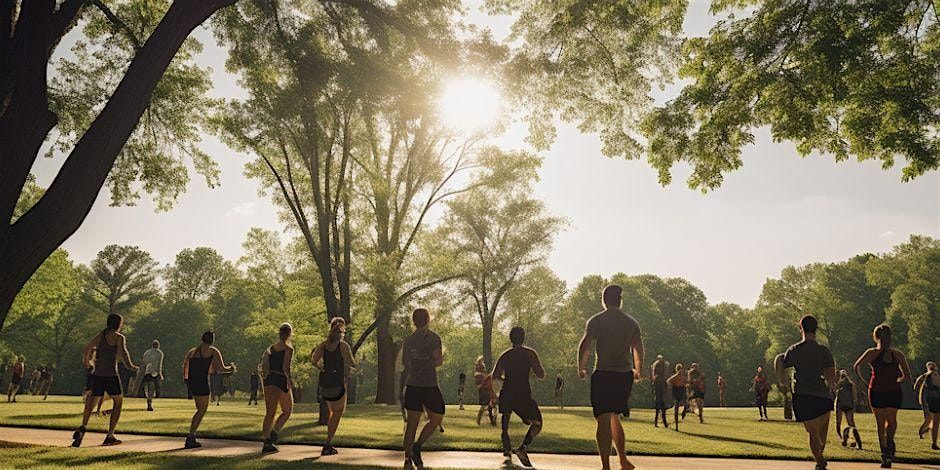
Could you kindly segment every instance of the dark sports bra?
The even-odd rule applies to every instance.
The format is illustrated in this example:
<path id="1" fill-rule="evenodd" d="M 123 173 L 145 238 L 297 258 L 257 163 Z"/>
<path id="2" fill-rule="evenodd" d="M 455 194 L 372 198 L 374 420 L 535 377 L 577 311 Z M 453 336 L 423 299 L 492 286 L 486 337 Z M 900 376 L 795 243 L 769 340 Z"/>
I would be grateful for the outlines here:
<path id="1" fill-rule="evenodd" d="M 269 372 L 273 374 L 284 375 L 283 364 L 285 356 L 286 349 L 279 351 L 275 350 L 273 344 L 269 349 Z"/>
<path id="2" fill-rule="evenodd" d="M 872 371 L 868 389 L 879 392 L 900 390 L 901 385 L 897 380 L 900 376 L 899 364 L 892 352 L 892 362 L 887 362 L 883 360 L 886 352 L 890 353 L 890 349 L 883 349 L 870 364 Z"/>
<path id="3" fill-rule="evenodd" d="M 208 380 L 209 371 L 212 361 L 212 357 L 211 352 L 209 357 L 203 357 L 201 354 L 201 345 L 196 350 L 192 357 L 190 357 L 189 368 L 189 381 L 204 381 Z"/>

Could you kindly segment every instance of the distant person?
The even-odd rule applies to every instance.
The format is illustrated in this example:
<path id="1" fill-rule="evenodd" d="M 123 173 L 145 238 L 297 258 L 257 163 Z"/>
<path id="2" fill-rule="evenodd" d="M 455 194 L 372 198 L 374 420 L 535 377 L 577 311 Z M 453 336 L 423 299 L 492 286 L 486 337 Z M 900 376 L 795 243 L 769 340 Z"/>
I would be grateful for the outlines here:
<path id="1" fill-rule="evenodd" d="M 331 445 L 337 429 L 346 408 L 347 400 L 347 368 L 354 369 L 358 366 L 353 355 L 350 346 L 343 339 L 346 333 L 346 323 L 342 317 L 334 317 L 330 323 L 330 329 L 327 339 L 316 347 L 312 354 L 312 364 L 320 370 L 318 383 L 320 388 L 321 394 L 329 409 L 326 440 L 322 448 L 321 455 L 325 456 L 334 455 L 339 452 Z"/>
<path id="2" fill-rule="evenodd" d="M 690 399 L 694 402 L 700 422 L 700 423 L 704 423 L 704 402 L 706 391 L 706 378 L 698 363 L 692 363 L 689 372 L 689 377 Z"/>
<path id="3" fill-rule="evenodd" d="M 891 468 L 896 451 L 894 438 L 897 427 L 897 411 L 901 407 L 902 397 L 901 384 L 911 375 L 906 358 L 903 353 L 892 347 L 892 330 L 887 324 L 881 324 L 874 328 L 873 337 L 876 347 L 867 349 L 858 359 L 854 365 L 854 369 L 858 377 L 865 381 L 861 371 L 863 365 L 869 365 L 871 371 L 869 383 L 869 404 L 875 416 L 882 456 L 882 468 Z"/>
<path id="4" fill-rule="evenodd" d="M 437 370 L 443 363 L 443 350 L 440 336 L 429 328 L 430 314 L 427 309 L 419 308 L 413 311 L 412 316 L 415 331 L 404 340 L 402 348 L 402 361 L 406 374 L 404 398 L 404 407 L 407 412 L 407 421 L 403 439 L 403 447 L 405 455 L 405 468 L 424 468 L 421 452 L 423 446 L 443 422 L 445 411 L 444 399 L 438 386 Z M 429 419 L 416 439 L 417 430 L 421 417 L 426 411 Z"/>
<path id="5" fill-rule="evenodd" d="M 918 377 L 918 381 L 915 385 L 915 393 L 925 412 L 925 421 L 922 425 L 919 431 L 919 437 L 923 440 L 923 436 L 929 428 L 931 432 L 933 450 L 940 450 L 938 446 L 938 431 L 940 431 L 940 373 L 937 369 L 936 363 L 931 361 L 926 364 L 926 372 Z"/>
<path id="6" fill-rule="evenodd" d="M 721 374 L 721 372 L 717 372 L 716 384 L 718 389 L 719 397 L 719 406 L 723 408 L 727 406 L 726 403 L 726 385 L 725 380 Z"/>
<path id="7" fill-rule="evenodd" d="M 8 402 L 16 402 L 16 396 L 19 391 L 22 384 L 25 373 L 25 358 L 22 354 L 16 357 L 14 362 L 10 367 L 11 377 L 11 381 L 8 387 Z"/>
<path id="8" fill-rule="evenodd" d="M 840 369 L 838 376 L 838 381 L 836 385 L 835 400 L 836 422 L 837 434 L 842 442 L 842 446 L 847 446 L 850 432 L 853 432 L 854 442 L 853 447 L 861 450 L 862 446 L 860 436 L 854 421 L 855 401 L 857 391 L 855 383 L 851 379 L 845 369 Z M 846 428 L 843 430 L 841 425 L 844 414 L 846 422 Z"/>
<path id="9" fill-rule="evenodd" d="M 504 457 L 511 458 L 512 453 L 516 455 L 524 467 L 533 467 L 527 453 L 529 447 L 542 428 L 542 415 L 537 403 L 533 398 L 529 378 L 530 374 L 534 374 L 538 379 L 544 378 L 545 372 L 538 355 L 536 351 L 524 345 L 526 331 L 521 327 L 516 326 L 511 329 L 510 336 L 512 347 L 503 352 L 497 360 L 492 373 L 493 377 L 504 382 L 499 396 L 499 411 L 501 415 L 501 437 Z M 529 428 L 520 446 L 513 451 L 509 431 L 509 423 L 513 413 L 520 417 Z"/>
<path id="10" fill-rule="evenodd" d="M 564 389 L 566 384 L 564 378 L 560 372 L 556 376 L 554 386 L 555 396 L 555 400 L 556 404 L 560 410 L 564 410 Z"/>
<path id="11" fill-rule="evenodd" d="M 834 405 L 830 391 L 835 388 L 836 379 L 833 356 L 828 348 L 815 342 L 818 325 L 817 319 L 811 315 L 804 315 L 799 322 L 803 340 L 793 345 L 784 353 L 777 356 L 775 360 L 775 367 L 779 381 L 782 386 L 787 386 L 788 377 L 786 373 L 786 368 L 795 368 L 795 384 L 793 398 L 793 410 L 797 421 L 802 422 L 809 436 L 809 445 L 815 461 L 817 470 L 824 470 L 827 465 L 824 454 L 828 433 L 830 415 Z"/>
<path id="12" fill-rule="evenodd" d="M 249 380 L 249 386 L 250 393 L 248 403 L 250 405 L 255 404 L 253 405 L 258 405 L 257 397 L 260 386 L 260 371 L 262 365 L 258 364 L 257 368 L 250 373 Z"/>
<path id="13" fill-rule="evenodd" d="M 83 363 L 88 367 L 93 367 L 91 400 L 86 398 L 81 426 L 73 434 L 73 447 L 80 447 L 85 433 L 87 424 L 91 414 L 99 399 L 106 393 L 112 398 L 113 408 L 110 417 L 109 430 L 103 442 L 105 446 L 121 444 L 120 440 L 115 437 L 114 433 L 121 414 L 123 399 L 123 391 L 117 368 L 119 354 L 128 369 L 136 372 L 140 368 L 133 364 L 130 354 L 126 346 L 126 338 L 120 332 L 123 325 L 123 317 L 118 314 L 108 314 L 106 321 L 106 328 L 96 335 L 86 346 L 83 352 Z"/>
<path id="14" fill-rule="evenodd" d="M 202 336 L 200 345 L 189 350 L 186 354 L 183 364 L 183 377 L 196 405 L 196 411 L 192 418 L 189 433 L 185 441 L 184 447 L 188 449 L 202 447 L 196 439 L 196 433 L 201 422 L 206 413 L 209 404 L 211 393 L 209 380 L 212 372 L 233 372 L 236 364 L 225 365 L 220 350 L 214 346 L 215 334 L 211 331 L 205 331 Z"/>
<path id="15" fill-rule="evenodd" d="M 460 372 L 458 379 L 458 386 L 457 390 L 459 410 L 464 410 L 464 395 L 465 391 L 466 377 L 467 377 L 465 372 Z"/>
<path id="16" fill-rule="evenodd" d="M 664 428 L 668 429 L 666 397 L 668 363 L 664 360 L 662 355 L 657 355 L 655 360 L 651 366 L 651 380 L 653 389 L 655 414 L 654 419 L 654 426 L 659 428 L 659 420 L 661 415 L 661 417 Z"/>
<path id="17" fill-rule="evenodd" d="M 590 382 L 592 409 L 597 422 L 596 440 L 603 469 L 610 470 L 611 443 L 616 447 L 622 468 L 628 470 L 635 468 L 626 456 L 624 429 L 618 415 L 628 413 L 630 395 L 634 381 L 641 379 L 644 360 L 644 353 L 639 324 L 633 317 L 621 311 L 622 299 L 622 288 L 617 285 L 609 285 L 603 290 L 602 299 L 603 311 L 593 316 L 586 322 L 585 331 L 578 348 L 578 374 L 583 379 L 587 377 L 587 363 L 593 346 L 595 350 L 596 361 Z"/>
<path id="18" fill-rule="evenodd" d="M 477 414 L 476 422 L 479 427 L 484 413 L 488 414 L 491 424 L 495 425 L 495 416 L 493 410 L 493 401 L 492 378 L 487 373 L 487 367 L 483 356 L 479 356 L 474 367 L 474 379 L 478 394 L 478 403 L 480 407 Z"/>
<path id="19" fill-rule="evenodd" d="M 680 416 L 683 420 L 689 408 L 689 402 L 687 396 L 687 376 L 684 372 L 684 367 L 682 363 L 677 363 L 674 370 L 674 374 L 667 379 L 667 383 L 671 388 L 673 398 L 674 418 L 675 429 L 678 431 L 680 418 L 679 410 L 680 406 L 684 408 Z"/>
<path id="20" fill-rule="evenodd" d="M 47 398 L 54 380 L 54 368 L 50 367 L 44 367 L 41 372 L 40 381 L 40 392 L 43 396 L 44 402 Z"/>
<path id="21" fill-rule="evenodd" d="M 41 370 L 42 366 L 38 366 L 33 369 L 30 374 L 28 388 L 29 394 L 33 395 L 37 395 L 39 392 L 40 379 L 41 375 Z"/>
<path id="22" fill-rule="evenodd" d="M 762 367 L 758 366 L 756 374 L 752 382 L 752 391 L 754 395 L 754 401 L 759 413 L 759 421 L 768 421 L 767 406 L 769 393 L 771 389 L 771 384 L 767 379 L 764 371 Z"/>
<path id="23" fill-rule="evenodd" d="M 265 350 L 262 360 L 264 388 L 264 397 L 266 404 L 266 412 L 263 422 L 262 435 L 264 439 L 262 454 L 279 451 L 275 445 L 278 438 L 278 434 L 291 416 L 293 405 L 291 370 L 291 365 L 294 349 L 292 343 L 292 326 L 285 322 L 280 325 L 278 332 L 278 340 L 271 346 Z M 279 405 L 282 411 L 275 419 Z"/>
<path id="24" fill-rule="evenodd" d="M 220 372 L 212 372 L 210 375 L 210 397 L 211 401 L 216 403 L 216 406 L 220 406 L 220 401 L 221 397 L 224 393 L 223 376 Z"/>
<path id="25" fill-rule="evenodd" d="M 164 355 L 160 347 L 160 342 L 153 339 L 151 348 L 144 352 L 142 359 L 142 366 L 144 370 L 141 386 L 146 397 L 147 403 L 147 411 L 153 411 L 152 403 L 159 389 L 159 384 L 163 379 L 163 365 Z"/>

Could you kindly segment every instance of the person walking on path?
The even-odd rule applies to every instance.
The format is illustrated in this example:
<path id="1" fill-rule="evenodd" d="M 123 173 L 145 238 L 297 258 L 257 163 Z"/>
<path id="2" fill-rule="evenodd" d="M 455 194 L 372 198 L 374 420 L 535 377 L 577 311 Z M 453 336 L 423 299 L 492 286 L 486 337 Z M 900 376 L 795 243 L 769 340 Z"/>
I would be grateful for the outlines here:
<path id="1" fill-rule="evenodd" d="M 250 394 L 248 402 L 249 405 L 258 405 L 257 397 L 260 386 L 260 378 L 261 364 L 258 364 L 255 370 L 252 371 L 249 378 Z"/>
<path id="2" fill-rule="evenodd" d="M 816 462 L 816 470 L 824 470 L 827 466 L 824 453 L 827 440 L 830 415 L 834 405 L 831 394 L 836 382 L 833 356 L 828 348 L 815 342 L 818 325 L 817 319 L 811 315 L 804 315 L 799 322 L 803 340 L 789 347 L 786 352 L 778 355 L 774 363 L 779 383 L 783 386 L 788 379 L 786 369 L 795 368 L 795 384 L 793 398 L 793 410 L 797 422 L 802 422 L 808 434 L 810 449 Z"/>
<path id="3" fill-rule="evenodd" d="M 211 393 L 209 380 L 211 373 L 220 371 L 231 372 L 235 371 L 235 364 L 225 365 L 220 350 L 214 346 L 215 334 L 211 331 L 205 331 L 202 336 L 200 345 L 189 350 L 186 354 L 183 364 L 183 376 L 196 407 L 196 411 L 192 418 L 189 432 L 184 445 L 185 449 L 197 448 L 202 446 L 196 439 L 196 433 L 207 410 L 210 401 Z"/>
<path id="4" fill-rule="evenodd" d="M 929 428 L 931 433 L 933 450 L 940 450 L 938 446 L 938 431 L 940 431 L 940 372 L 937 371 L 936 363 L 931 361 L 927 363 L 926 367 L 927 371 L 919 377 L 915 387 L 915 394 L 925 412 L 925 421 L 922 425 L 918 433 L 921 440 Z"/>
<path id="5" fill-rule="evenodd" d="M 312 353 L 312 364 L 320 370 L 318 383 L 323 397 L 329 409 L 326 440 L 322 448 L 321 455 L 325 456 L 334 455 L 339 452 L 331 445 L 347 403 L 347 388 L 346 381 L 348 367 L 352 370 L 358 367 L 349 345 L 343 339 L 346 333 L 346 323 L 342 317 L 334 317 L 330 323 L 330 331 L 326 340 L 318 345 Z"/>
<path id="6" fill-rule="evenodd" d="M 836 429 L 837 435 L 842 442 L 842 446 L 847 446 L 850 432 L 853 432 L 854 442 L 853 447 L 861 450 L 862 446 L 860 436 L 854 421 L 855 399 L 857 391 L 855 384 L 851 379 L 845 369 L 840 369 L 835 394 Z M 847 427 L 843 430 L 841 425 L 843 416 L 844 415 Z"/>
<path id="7" fill-rule="evenodd" d="M 689 408 L 689 403 L 687 397 L 687 377 L 684 371 L 684 367 L 682 363 L 677 363 L 675 367 L 675 373 L 667 379 L 667 383 L 671 388 L 674 404 L 674 418 L 675 430 L 678 431 L 680 418 L 679 408 L 682 406 L 683 410 L 680 417 L 684 419 Z"/>
<path id="8" fill-rule="evenodd" d="M 560 372 L 556 376 L 554 384 L 555 399 L 556 405 L 560 410 L 564 410 L 564 389 L 566 384 L 564 378 Z"/>
<path id="9" fill-rule="evenodd" d="M 869 381 L 869 403 L 875 418 L 882 455 L 882 468 L 891 468 L 896 449 L 894 439 L 897 427 L 897 411 L 901 407 L 902 395 L 901 384 L 911 376 L 906 358 L 903 353 L 892 347 L 892 330 L 887 324 L 881 324 L 874 328 L 873 337 L 876 347 L 867 349 L 854 364 L 855 373 L 861 380 L 866 381 L 861 371 L 863 366 L 868 365 L 871 371 Z"/>
<path id="10" fill-rule="evenodd" d="M 160 348 L 160 344 L 158 340 L 153 340 L 152 347 L 143 354 L 142 361 L 142 365 L 144 372 L 141 386 L 146 397 L 147 403 L 147 411 L 153 411 L 152 403 L 159 388 L 159 384 L 163 379 L 163 365 L 164 355 Z"/>
<path id="11" fill-rule="evenodd" d="M 654 420 L 654 426 L 659 428 L 659 420 L 661 415 L 664 428 L 668 430 L 666 398 L 667 378 L 667 374 L 668 363 L 664 360 L 662 355 L 657 355 L 656 359 L 651 366 L 651 378 L 654 394 L 654 409 L 655 413 Z"/>
<path id="12" fill-rule="evenodd" d="M 525 337 L 525 329 L 517 326 L 512 328 L 509 335 L 512 347 L 503 352 L 498 359 L 492 373 L 493 377 L 503 382 L 499 398 L 499 411 L 501 415 L 501 437 L 504 457 L 511 458 L 512 453 L 516 455 L 524 467 L 532 467 L 527 450 L 541 430 L 543 421 L 537 402 L 533 399 L 529 377 L 532 373 L 539 379 L 544 378 L 545 372 L 538 355 L 536 351 L 524 345 Z M 513 451 L 509 431 L 509 423 L 513 413 L 519 416 L 529 428 L 520 446 Z"/>
<path id="13" fill-rule="evenodd" d="M 644 353 L 639 324 L 633 317 L 621 311 L 622 299 L 622 288 L 617 285 L 608 285 L 602 293 L 602 304 L 605 310 L 593 316 L 586 322 L 585 331 L 578 348 L 578 375 L 584 380 L 587 376 L 587 364 L 593 345 L 596 360 L 590 382 L 592 410 L 597 422 L 596 440 L 603 470 L 610 470 L 611 443 L 615 446 L 619 455 L 621 468 L 627 470 L 635 468 L 626 456 L 624 429 L 618 415 L 627 413 L 633 381 L 641 379 L 644 360 Z"/>
<path id="14" fill-rule="evenodd" d="M 106 317 L 106 328 L 89 341 L 83 352 L 83 365 L 93 368 L 92 377 L 92 388 L 90 396 L 85 400 L 81 426 L 73 434 L 73 447 L 80 447 L 85 434 L 88 421 L 93 410 L 105 393 L 109 395 L 113 402 L 113 408 L 110 414 L 109 430 L 102 445 L 116 445 L 122 443 L 114 435 L 115 429 L 121 415 L 123 400 L 123 391 L 117 367 L 119 355 L 129 370 L 135 372 L 140 368 L 132 363 L 131 356 L 126 346 L 126 338 L 120 332 L 123 325 L 123 318 L 120 314 L 111 314 Z"/>
<path id="15" fill-rule="evenodd" d="M 19 355 L 10 367 L 11 375 L 11 381 L 8 387 L 8 402 L 16 402 L 16 396 L 19 391 L 22 384 L 25 373 L 25 359 L 23 355 Z"/>
<path id="16" fill-rule="evenodd" d="M 753 380 L 752 390 L 755 398 L 755 405 L 757 406 L 759 413 L 759 421 L 768 421 L 767 408 L 768 395 L 771 389 L 770 383 L 767 379 L 762 367 L 758 366 L 756 374 Z"/>
<path id="17" fill-rule="evenodd" d="M 726 384 L 725 380 L 721 374 L 721 372 L 717 372 L 716 384 L 718 389 L 719 399 L 719 406 L 723 408 L 727 406 L 726 403 Z"/>
<path id="18" fill-rule="evenodd" d="M 466 376 L 465 372 L 460 372 L 458 379 L 458 386 L 457 390 L 459 410 L 464 410 L 464 399 L 466 380 Z"/>
<path id="19" fill-rule="evenodd" d="M 704 402 L 706 390 L 706 378 L 698 363 L 692 363 L 689 372 L 689 378 L 690 398 L 694 403 L 700 423 L 704 423 Z"/>
<path id="20" fill-rule="evenodd" d="M 445 412 L 445 403 L 438 385 L 437 370 L 443 363 L 442 343 L 440 336 L 429 328 L 430 314 L 427 309 L 420 308 L 413 310 L 412 317 L 415 331 L 404 340 L 402 348 L 402 361 L 405 373 L 404 407 L 408 415 L 403 440 L 403 446 L 405 457 L 405 468 L 424 468 L 420 449 L 442 424 Z M 429 419 L 416 439 L 417 429 L 422 416 L 426 411 Z"/>
<path id="21" fill-rule="evenodd" d="M 292 344 L 292 326 L 285 322 L 280 325 L 278 332 L 278 340 L 264 352 L 262 359 L 263 380 L 266 411 L 263 421 L 262 436 L 264 440 L 261 453 L 277 452 L 276 442 L 280 431 L 286 423 L 292 413 L 293 403 L 291 373 L 291 363 L 294 350 Z M 279 405 L 282 411 L 275 419 Z"/>

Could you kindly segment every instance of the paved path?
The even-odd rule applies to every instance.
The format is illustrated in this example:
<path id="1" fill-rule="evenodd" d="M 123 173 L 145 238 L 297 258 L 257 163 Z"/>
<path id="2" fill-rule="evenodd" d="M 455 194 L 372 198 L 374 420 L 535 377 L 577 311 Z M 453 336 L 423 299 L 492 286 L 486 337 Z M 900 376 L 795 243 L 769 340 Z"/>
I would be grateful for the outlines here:
<path id="1" fill-rule="evenodd" d="M 224 439 L 201 439 L 202 449 L 183 450 L 183 439 L 177 437 L 125 434 L 120 434 L 123 444 L 111 447 L 99 447 L 105 434 L 88 431 L 83 446 L 117 452 L 173 452 L 182 455 L 213 456 L 234 456 L 259 455 L 260 442 Z M 640 469 L 676 469 L 721 470 L 751 469 L 774 470 L 810 469 L 814 466 L 807 461 L 696 458 L 637 456 L 630 459 Z M 319 445 L 279 445 L 281 452 L 260 457 L 264 459 L 297 461 L 305 459 L 318 460 L 323 463 L 352 464 L 401 468 L 403 460 L 401 451 L 349 448 L 340 448 L 340 455 L 321 458 Z M 451 451 L 435 452 L 424 452 L 424 461 L 429 468 L 477 468 L 508 469 L 504 458 L 500 453 Z M 0 441 L 35 445 L 70 446 L 72 431 L 9 427 L 0 427 Z M 529 457 L 539 469 L 597 469 L 600 463 L 595 456 L 532 453 Z M 875 463 L 833 462 L 828 467 L 832 470 L 873 470 L 879 468 Z M 914 464 L 895 464 L 894 468 L 901 470 L 940 470 L 938 465 Z"/>

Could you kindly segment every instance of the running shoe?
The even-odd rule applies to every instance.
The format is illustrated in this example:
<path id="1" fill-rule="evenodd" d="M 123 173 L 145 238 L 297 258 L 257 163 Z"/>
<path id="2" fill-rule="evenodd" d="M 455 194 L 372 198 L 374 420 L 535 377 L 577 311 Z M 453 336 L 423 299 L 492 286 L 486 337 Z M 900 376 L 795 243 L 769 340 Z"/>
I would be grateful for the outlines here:
<path id="1" fill-rule="evenodd" d="M 278 432 L 274 430 L 271 430 L 270 433 L 269 438 L 272 444 L 277 442 L 279 435 L 278 437 Z"/>
<path id="2" fill-rule="evenodd" d="M 147 409 L 147 411 L 153 411 L 155 410 L 151 407 L 153 406 L 148 406 Z"/>
<path id="3" fill-rule="evenodd" d="M 279 450 L 270 440 L 266 440 L 264 443 L 261 451 L 262 455 L 272 453 L 278 452 Z"/>
<path id="4" fill-rule="evenodd" d="M 197 441 L 196 440 L 194 436 L 188 436 L 186 439 L 184 446 L 185 449 L 189 449 L 198 448 L 202 447 L 202 444 Z"/>
<path id="5" fill-rule="evenodd" d="M 80 447 L 81 444 L 86 431 L 85 427 L 81 426 L 73 432 L 73 440 L 72 447 Z"/>
<path id="6" fill-rule="evenodd" d="M 931 448 L 933 450 L 940 450 L 940 446 L 939 446 L 935 444 L 933 444 Z"/>
<path id="7" fill-rule="evenodd" d="M 424 465 L 421 453 L 421 446 L 416 443 L 412 447 L 412 455 L 411 459 L 415 465 L 419 469 L 423 469 Z"/>
<path id="8" fill-rule="evenodd" d="M 321 452 L 321 456 L 330 456 L 338 454 L 338 450 L 336 448 L 329 444 L 325 444 L 322 448 Z"/>
<path id="9" fill-rule="evenodd" d="M 848 441 L 850 430 L 850 428 L 846 427 L 848 428 L 843 429 L 842 436 L 842 440 L 841 445 L 844 447 L 848 446 Z"/>
<path id="10" fill-rule="evenodd" d="M 109 446 L 118 445 L 122 443 L 123 442 L 112 435 L 107 435 L 102 444 L 102 446 Z"/>
<path id="11" fill-rule="evenodd" d="M 532 466 L 531 462 L 527 454 L 526 448 L 521 446 L 513 452 L 519 459 L 523 466 L 527 468 L 531 468 Z"/>
<path id="12" fill-rule="evenodd" d="M 414 470 L 414 464 L 411 458 L 406 458 L 404 462 L 404 464 L 403 468 L 406 470 Z"/>

